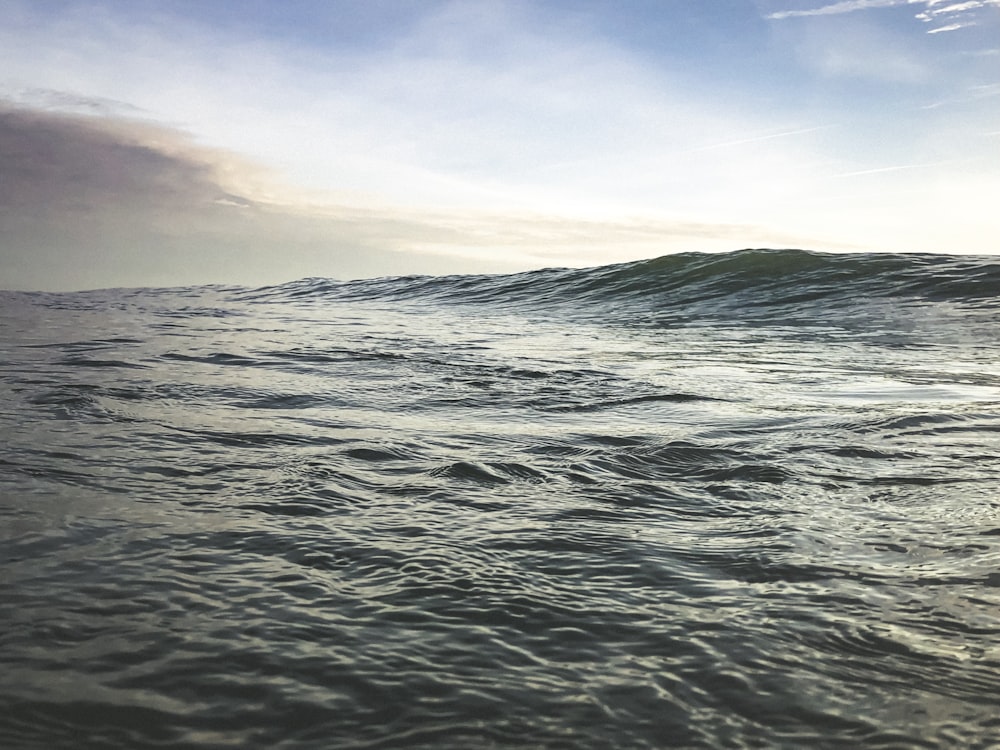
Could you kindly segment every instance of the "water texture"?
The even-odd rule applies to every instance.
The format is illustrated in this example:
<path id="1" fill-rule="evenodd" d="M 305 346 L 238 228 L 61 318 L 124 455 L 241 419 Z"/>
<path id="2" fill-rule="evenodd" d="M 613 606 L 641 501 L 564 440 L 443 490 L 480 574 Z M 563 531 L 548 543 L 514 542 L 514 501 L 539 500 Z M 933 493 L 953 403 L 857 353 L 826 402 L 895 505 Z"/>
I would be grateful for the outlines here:
<path id="1" fill-rule="evenodd" d="M 1000 264 L 986 257 L 827 255 L 797 251 L 743 251 L 724 255 L 687 254 L 594 269 L 541 271 L 505 276 L 408 277 L 348 282 L 312 279 L 260 289 L 218 287 L 0 295 L 0 748 L 994 748 L 1000 739 Z"/>

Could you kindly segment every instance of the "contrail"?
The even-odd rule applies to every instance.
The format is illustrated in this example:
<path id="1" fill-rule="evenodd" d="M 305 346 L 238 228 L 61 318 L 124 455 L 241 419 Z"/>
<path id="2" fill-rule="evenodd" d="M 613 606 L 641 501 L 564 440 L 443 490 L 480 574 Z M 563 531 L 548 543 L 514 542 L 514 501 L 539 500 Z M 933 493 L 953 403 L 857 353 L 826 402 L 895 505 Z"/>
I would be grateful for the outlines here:
<path id="1" fill-rule="evenodd" d="M 932 167 L 948 163 L 947 161 L 940 162 L 917 164 L 898 165 L 834 174 L 830 178 L 842 178 L 889 172 Z"/>
<path id="2" fill-rule="evenodd" d="M 689 153 L 723 148 L 750 143 L 803 134 L 836 127 L 836 125 L 824 125 L 774 133 L 707 145 L 684 150 L 680 153 Z"/>

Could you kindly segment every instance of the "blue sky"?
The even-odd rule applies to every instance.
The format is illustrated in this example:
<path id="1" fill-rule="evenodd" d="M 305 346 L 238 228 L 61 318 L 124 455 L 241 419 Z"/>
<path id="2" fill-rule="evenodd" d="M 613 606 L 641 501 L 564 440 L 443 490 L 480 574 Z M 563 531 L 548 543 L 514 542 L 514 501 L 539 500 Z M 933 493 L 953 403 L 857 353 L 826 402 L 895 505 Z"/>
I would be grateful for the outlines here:
<path id="1" fill-rule="evenodd" d="M 689 250 L 720 251 L 750 246 L 797 247 L 837 251 L 1000 253 L 996 196 L 1000 194 L 1000 0 L 538 0 L 534 2 L 402 0 L 215 0 L 0 0 L 0 287 L 69 288 L 224 282 L 262 284 L 297 278 L 520 270 L 539 266 L 592 265 Z"/>

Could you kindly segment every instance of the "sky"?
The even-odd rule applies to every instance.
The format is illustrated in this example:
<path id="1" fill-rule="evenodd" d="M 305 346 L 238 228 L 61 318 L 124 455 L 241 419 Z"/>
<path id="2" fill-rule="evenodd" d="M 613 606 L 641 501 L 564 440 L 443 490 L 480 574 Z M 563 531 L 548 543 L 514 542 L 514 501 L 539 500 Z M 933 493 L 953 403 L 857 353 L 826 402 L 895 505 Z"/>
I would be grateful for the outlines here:
<path id="1" fill-rule="evenodd" d="M 726 251 L 749 247 L 796 247 L 826 251 L 1000 254 L 1000 0 L 211 0 L 0 0 L 0 288 L 51 290 L 220 283 L 264 286 L 300 278 L 496 272 L 611 263 L 685 251 Z"/>

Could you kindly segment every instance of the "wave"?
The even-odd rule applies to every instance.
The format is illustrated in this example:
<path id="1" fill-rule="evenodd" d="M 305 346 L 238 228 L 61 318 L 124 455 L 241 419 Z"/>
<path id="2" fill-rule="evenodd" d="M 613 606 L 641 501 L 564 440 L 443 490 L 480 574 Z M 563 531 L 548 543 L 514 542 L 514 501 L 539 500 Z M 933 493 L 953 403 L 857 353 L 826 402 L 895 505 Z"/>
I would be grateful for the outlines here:
<path id="1" fill-rule="evenodd" d="M 227 287 L 0 294 L 0 424 L 0 601 L 6 623 L 0 649 L 0 747 L 43 748 L 84 745 L 132 749 L 249 747 L 998 747 L 1000 559 L 1000 375 L 997 371 L 997 264 L 976 258 L 823 254 L 774 250 L 675 256 L 591 269 L 553 269 L 501 276 L 406 277 L 349 282 L 309 279 L 262 289 Z"/>
<path id="2" fill-rule="evenodd" d="M 848 311 L 881 300 L 912 304 L 951 303 L 972 308 L 995 308 L 1000 297 L 1000 261 L 992 257 L 918 254 L 836 254 L 794 249 L 750 249 L 721 254 L 683 253 L 646 260 L 580 269 L 553 268 L 505 275 L 411 276 L 346 281 L 312 278 L 244 292 L 240 298 L 249 301 L 304 301 L 341 300 L 431 301 L 534 310 L 560 309 L 581 315 L 624 316 L 633 322 L 663 323 L 663 318 L 746 315 L 784 316 L 793 323 L 797 312 L 812 315 L 819 309 Z"/>

